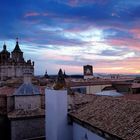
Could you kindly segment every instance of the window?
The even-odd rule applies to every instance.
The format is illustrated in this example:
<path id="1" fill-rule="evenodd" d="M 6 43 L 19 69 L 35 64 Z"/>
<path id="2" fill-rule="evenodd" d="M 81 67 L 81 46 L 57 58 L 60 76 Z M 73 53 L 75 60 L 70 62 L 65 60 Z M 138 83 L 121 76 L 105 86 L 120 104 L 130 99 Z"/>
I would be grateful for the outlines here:
<path id="1" fill-rule="evenodd" d="M 84 138 L 81 140 L 88 140 L 88 136 L 87 133 L 85 133 Z"/>

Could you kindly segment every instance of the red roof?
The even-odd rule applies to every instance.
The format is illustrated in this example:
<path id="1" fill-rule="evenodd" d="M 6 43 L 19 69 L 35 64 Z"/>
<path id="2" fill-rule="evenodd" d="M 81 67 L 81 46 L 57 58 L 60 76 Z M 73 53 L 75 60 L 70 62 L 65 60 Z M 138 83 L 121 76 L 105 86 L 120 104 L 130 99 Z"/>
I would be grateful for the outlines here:
<path id="1" fill-rule="evenodd" d="M 3 86 L 5 87 L 1 87 L 0 90 L 0 95 L 13 95 L 14 91 L 15 93 L 16 88 L 12 87 L 11 87 Z"/>
<path id="2" fill-rule="evenodd" d="M 121 96 L 121 98 L 129 100 L 135 100 L 140 101 L 140 93 L 138 94 L 124 94 L 124 96 Z"/>
<path id="3" fill-rule="evenodd" d="M 92 129 L 92 127 L 95 128 L 95 127 L 102 131 L 110 134 L 111 135 L 119 137 L 120 139 L 131 140 L 140 140 L 140 110 L 140 101 L 130 100 L 125 99 L 127 98 L 119 98 L 100 96 L 94 96 L 94 95 L 90 97 L 90 101 L 84 99 L 85 101 L 80 104 L 80 101 L 77 109 L 70 113 L 70 115 L 74 120 L 76 119 L 83 124 L 89 125 L 90 127 L 88 128 Z M 86 98 L 86 97 L 85 95 L 84 98 Z M 80 98 L 81 100 L 83 99 L 81 98 Z M 87 97 L 88 98 L 89 98 L 89 96 Z"/>

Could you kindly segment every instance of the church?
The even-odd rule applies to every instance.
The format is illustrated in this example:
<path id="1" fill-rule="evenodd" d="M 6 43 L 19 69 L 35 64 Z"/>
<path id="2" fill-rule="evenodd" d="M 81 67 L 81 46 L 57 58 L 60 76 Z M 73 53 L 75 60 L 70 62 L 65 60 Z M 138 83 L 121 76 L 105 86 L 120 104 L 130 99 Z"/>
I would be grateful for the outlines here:
<path id="1" fill-rule="evenodd" d="M 9 52 L 8 52 L 6 44 L 4 42 L 3 49 L 0 53 L 0 80 L 6 80 L 10 78 L 20 77 L 24 77 L 23 76 L 24 69 L 30 69 L 28 70 L 32 72 L 32 75 L 34 75 L 34 62 L 30 62 L 32 61 L 30 60 L 25 61 L 23 55 L 23 53 L 20 48 L 19 45 L 18 39 L 17 39 L 15 47 L 11 53 Z"/>

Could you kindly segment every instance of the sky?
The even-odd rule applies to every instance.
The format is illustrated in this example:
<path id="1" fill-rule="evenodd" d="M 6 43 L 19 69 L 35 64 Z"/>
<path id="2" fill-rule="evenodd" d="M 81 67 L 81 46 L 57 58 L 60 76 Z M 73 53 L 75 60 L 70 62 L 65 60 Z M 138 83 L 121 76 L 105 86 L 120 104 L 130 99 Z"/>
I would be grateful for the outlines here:
<path id="1" fill-rule="evenodd" d="M 30 59 L 35 62 L 35 75 L 44 74 L 47 69 L 48 74 L 56 74 L 61 67 L 68 74 L 74 74 L 83 73 L 83 66 L 88 64 L 93 65 L 93 71 L 96 73 L 111 73 L 134 74 L 140 74 L 140 4 L 140 0 L 13 0 L 0 0 L 0 47 L 1 51 L 5 41 L 8 51 L 14 50 L 16 39 L 18 36 L 21 50 L 23 51 L 25 60 Z"/>

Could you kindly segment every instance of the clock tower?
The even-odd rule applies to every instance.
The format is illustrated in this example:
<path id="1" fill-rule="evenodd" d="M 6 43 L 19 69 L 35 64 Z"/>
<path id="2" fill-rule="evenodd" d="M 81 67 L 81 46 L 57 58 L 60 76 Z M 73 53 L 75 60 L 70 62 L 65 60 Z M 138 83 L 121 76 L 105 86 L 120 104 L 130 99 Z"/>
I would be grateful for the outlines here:
<path id="1" fill-rule="evenodd" d="M 93 77 L 93 69 L 92 65 L 87 65 L 83 66 L 84 75 L 84 79 L 92 79 Z"/>

